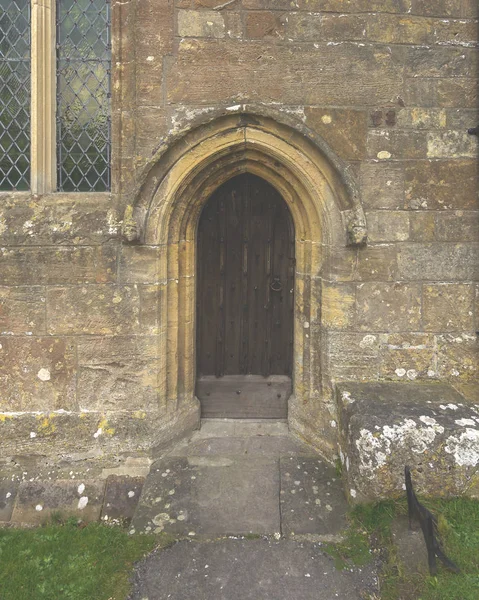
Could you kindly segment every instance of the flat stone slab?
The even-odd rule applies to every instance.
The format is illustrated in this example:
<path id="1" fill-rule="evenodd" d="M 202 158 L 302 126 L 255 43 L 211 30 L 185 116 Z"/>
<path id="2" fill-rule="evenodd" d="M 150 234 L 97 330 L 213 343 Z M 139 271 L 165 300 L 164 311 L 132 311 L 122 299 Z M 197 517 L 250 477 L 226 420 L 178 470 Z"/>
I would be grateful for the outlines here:
<path id="1" fill-rule="evenodd" d="M 189 443 L 178 446 L 170 452 L 169 456 L 213 456 L 220 455 L 224 456 L 263 457 L 272 457 L 276 458 L 301 454 L 311 456 L 312 450 L 300 441 L 286 435 L 258 435 L 250 436 L 242 435 L 237 437 L 193 437 Z"/>
<path id="2" fill-rule="evenodd" d="M 101 518 L 104 521 L 126 521 L 131 520 L 138 504 L 145 478 L 141 477 L 132 477 L 111 475 L 106 479 L 106 487 Z"/>
<path id="3" fill-rule="evenodd" d="M 24 482 L 20 484 L 15 505 L 11 519 L 13 523 L 40 525 L 51 517 L 52 513 L 60 513 L 63 517 L 75 516 L 85 521 L 94 521 L 99 520 L 101 511 L 105 487 L 105 481 L 99 480 L 79 481 L 55 481 L 42 481 Z"/>
<path id="4" fill-rule="evenodd" d="M 167 457 L 154 464 L 145 484 L 139 505 L 130 526 L 136 531 L 168 532 L 182 536 L 255 533 L 260 534 L 272 534 L 280 531 L 279 492 L 279 469 L 277 460 L 273 458 L 259 458 L 251 459 L 239 457 L 207 456 Z"/>
<path id="5" fill-rule="evenodd" d="M 0 481 L 0 523 L 6 522 L 10 521 L 12 514 L 19 484 L 15 482 L 4 481 Z"/>
<path id="6" fill-rule="evenodd" d="M 251 540 L 237 540 L 227 539 L 208 543 L 182 541 L 167 549 L 153 554 L 137 565 L 133 580 L 133 591 L 128 600 L 189 600 L 194 599 L 235 600 L 359 600 L 378 592 L 376 576 L 372 566 L 351 570 L 336 571 L 333 560 L 321 552 L 320 544 L 287 540 L 275 541 L 267 539 Z"/>
<path id="7" fill-rule="evenodd" d="M 347 526 L 346 515 L 349 507 L 345 497 L 341 480 L 337 477 L 335 469 L 318 458 L 289 457 L 280 459 L 281 487 L 280 497 L 281 509 L 281 523 L 283 535 L 311 534 L 320 536 L 324 539 L 328 536 L 336 536 Z"/>
<path id="8" fill-rule="evenodd" d="M 479 498 L 479 404 L 470 403 L 458 392 L 448 385 L 436 383 L 342 383 L 337 386 L 337 398 L 340 426 L 340 453 L 349 496 L 352 502 L 367 502 L 404 494 L 404 468 L 408 464 L 411 468 L 415 490 L 419 493 L 442 496 L 459 496 L 464 494 Z"/>

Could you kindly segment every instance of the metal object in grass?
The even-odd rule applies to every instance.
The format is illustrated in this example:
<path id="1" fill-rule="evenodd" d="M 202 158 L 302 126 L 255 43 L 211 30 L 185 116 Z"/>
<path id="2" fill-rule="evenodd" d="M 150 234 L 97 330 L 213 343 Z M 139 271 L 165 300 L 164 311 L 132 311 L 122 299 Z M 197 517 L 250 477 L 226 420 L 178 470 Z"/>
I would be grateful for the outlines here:
<path id="1" fill-rule="evenodd" d="M 416 518 L 419 522 L 424 536 L 428 554 L 429 573 L 433 576 L 437 574 L 437 567 L 436 558 L 439 558 L 447 568 L 456 573 L 461 571 L 443 552 L 438 534 L 437 520 L 431 512 L 419 502 L 413 488 L 410 467 L 405 466 L 405 480 L 408 506 L 409 526 L 412 529 L 412 519 Z"/>

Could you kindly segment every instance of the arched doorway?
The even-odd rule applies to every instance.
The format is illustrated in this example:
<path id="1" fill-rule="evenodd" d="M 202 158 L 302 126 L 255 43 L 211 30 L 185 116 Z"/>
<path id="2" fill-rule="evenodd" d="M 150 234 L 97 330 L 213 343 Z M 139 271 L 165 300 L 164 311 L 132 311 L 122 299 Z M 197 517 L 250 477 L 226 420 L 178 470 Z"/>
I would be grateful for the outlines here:
<path id="1" fill-rule="evenodd" d="M 202 210 L 198 230 L 197 279 L 197 332 L 196 353 L 197 373 L 196 394 L 201 403 L 202 416 L 218 418 L 287 418 L 287 400 L 291 394 L 293 334 L 295 245 L 293 221 L 288 207 L 277 190 L 260 177 L 247 173 L 234 177 L 219 187 L 211 196 Z"/>

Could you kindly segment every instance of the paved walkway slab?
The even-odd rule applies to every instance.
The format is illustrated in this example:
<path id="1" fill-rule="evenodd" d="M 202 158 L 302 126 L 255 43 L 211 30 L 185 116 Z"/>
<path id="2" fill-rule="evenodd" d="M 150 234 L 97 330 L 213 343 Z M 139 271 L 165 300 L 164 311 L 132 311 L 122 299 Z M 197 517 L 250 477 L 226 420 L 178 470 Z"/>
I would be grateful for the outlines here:
<path id="1" fill-rule="evenodd" d="M 170 548 L 151 555 L 138 565 L 134 577 L 134 585 L 130 600 L 250 600 L 359 600 L 377 592 L 376 578 L 372 567 L 351 570 L 336 571 L 333 560 L 322 552 L 319 544 L 286 540 L 277 541 L 268 539 L 250 540 L 226 539 L 207 543 L 203 542 L 182 541 Z"/>

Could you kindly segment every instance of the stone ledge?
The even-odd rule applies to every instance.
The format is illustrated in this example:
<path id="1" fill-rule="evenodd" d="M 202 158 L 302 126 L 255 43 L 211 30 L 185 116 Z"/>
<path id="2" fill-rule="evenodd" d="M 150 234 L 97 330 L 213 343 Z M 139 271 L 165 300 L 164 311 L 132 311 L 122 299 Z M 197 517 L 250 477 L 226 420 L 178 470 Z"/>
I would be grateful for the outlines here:
<path id="1" fill-rule="evenodd" d="M 352 503 L 368 502 L 404 495 L 404 466 L 410 465 L 418 493 L 437 496 L 449 496 L 466 495 L 479 498 L 479 404 L 471 404 L 458 392 L 444 383 L 375 383 L 341 383 L 336 386 L 340 430 L 339 445 L 347 496 Z"/>

